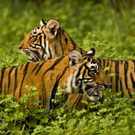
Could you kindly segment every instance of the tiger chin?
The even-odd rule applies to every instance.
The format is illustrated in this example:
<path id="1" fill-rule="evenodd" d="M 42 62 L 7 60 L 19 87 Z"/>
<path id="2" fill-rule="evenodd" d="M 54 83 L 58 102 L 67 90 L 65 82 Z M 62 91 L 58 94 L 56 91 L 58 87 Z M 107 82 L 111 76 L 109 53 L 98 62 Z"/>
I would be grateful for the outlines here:
<path id="1" fill-rule="evenodd" d="M 34 27 L 31 32 L 28 33 L 21 42 L 19 46 L 19 49 L 28 56 L 30 62 L 37 62 L 43 60 L 47 60 L 53 58 L 64 56 L 70 54 L 68 53 L 74 50 L 78 50 L 82 55 L 85 51 L 84 52 L 81 48 L 77 47 L 76 43 L 74 42 L 68 34 L 68 33 L 64 31 L 64 30 L 60 25 L 60 23 L 56 20 L 55 19 L 51 19 L 46 22 L 42 19 L 37 27 Z"/>
<path id="2" fill-rule="evenodd" d="M 29 92 L 28 88 L 32 86 L 36 88 L 36 91 L 37 95 L 33 97 L 38 100 L 40 100 L 40 106 L 49 109 L 51 109 L 53 105 L 52 104 L 51 100 L 56 98 L 55 97 L 59 86 L 60 87 L 63 94 L 64 95 L 68 95 L 67 103 L 70 104 L 74 105 L 78 105 L 78 99 L 77 101 L 78 95 L 79 93 L 87 95 L 87 99 L 90 101 L 95 102 L 99 101 L 102 97 L 101 91 L 103 88 L 97 86 L 99 86 L 95 79 L 98 72 L 99 72 L 99 68 L 98 64 L 94 58 L 93 59 L 94 54 L 92 50 L 89 52 L 83 57 L 76 51 L 71 52 L 69 55 L 53 59 L 51 59 L 47 61 L 42 61 L 37 63 L 29 62 L 25 64 L 21 65 L 17 67 L 12 67 L 4 68 L 0 70 L 0 93 L 5 95 L 9 94 L 15 96 L 17 100 L 18 101 L 21 97 Z M 71 98 L 75 96 L 77 98 Z"/>

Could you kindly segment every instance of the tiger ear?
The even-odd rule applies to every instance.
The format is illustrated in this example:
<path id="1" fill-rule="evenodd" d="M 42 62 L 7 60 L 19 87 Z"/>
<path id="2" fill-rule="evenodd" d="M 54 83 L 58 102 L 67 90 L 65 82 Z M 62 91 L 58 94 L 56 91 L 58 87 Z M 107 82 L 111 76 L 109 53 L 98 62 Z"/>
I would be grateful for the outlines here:
<path id="1" fill-rule="evenodd" d="M 69 65 L 71 66 L 75 66 L 73 65 L 77 64 L 82 61 L 82 57 L 81 53 L 75 50 L 69 53 Z"/>
<path id="2" fill-rule="evenodd" d="M 40 25 L 41 27 L 47 24 L 43 19 L 41 20 L 40 21 Z"/>
<path id="3" fill-rule="evenodd" d="M 47 26 L 48 29 L 50 34 L 51 34 L 52 37 L 55 37 L 57 34 L 60 27 L 60 26 L 59 22 L 53 19 L 52 19 L 48 21 Z"/>
<path id="4" fill-rule="evenodd" d="M 93 57 L 94 56 L 96 51 L 95 48 L 91 48 L 87 53 L 86 55 L 89 57 Z"/>
<path id="5" fill-rule="evenodd" d="M 95 56 L 95 52 L 96 52 L 95 48 L 91 48 L 85 55 L 87 57 L 89 61 Z"/>

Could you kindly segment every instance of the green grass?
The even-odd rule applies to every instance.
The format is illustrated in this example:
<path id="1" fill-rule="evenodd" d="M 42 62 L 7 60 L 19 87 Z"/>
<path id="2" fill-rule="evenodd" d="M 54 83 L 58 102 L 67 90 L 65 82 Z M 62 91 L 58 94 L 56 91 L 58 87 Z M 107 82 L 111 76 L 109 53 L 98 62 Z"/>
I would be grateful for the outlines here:
<path id="1" fill-rule="evenodd" d="M 108 134 L 113 135 L 113 134 L 120 135 L 134 135 L 135 130 L 135 126 L 134 124 L 135 120 L 134 101 L 132 101 L 125 97 L 121 98 L 118 94 L 114 96 L 113 96 L 111 92 L 107 92 L 107 94 L 105 94 L 105 98 L 103 103 L 91 104 L 88 105 L 87 109 L 83 109 L 79 110 L 73 109 L 64 110 L 63 108 L 59 108 L 54 110 L 49 113 L 44 109 L 36 109 L 28 108 L 26 104 L 28 100 L 25 96 L 23 99 L 20 103 L 15 102 L 15 99 L 9 96 L 5 97 L 0 96 L 0 134 L 4 135 L 8 134 L 23 135 L 21 134 L 27 135 L 25 134 L 40 135 L 73 135 L 71 134 L 80 135 L 93 135 L 97 134 L 108 135 Z"/>
<path id="2" fill-rule="evenodd" d="M 135 59 L 135 9 L 129 10 L 122 10 L 122 14 L 117 13 L 112 9 L 110 5 L 105 2 L 102 4 L 93 4 L 92 1 L 86 0 L 85 2 L 82 0 L 78 1 L 68 0 L 63 1 L 53 0 L 46 1 L 40 5 L 35 4 L 30 0 L 27 2 L 24 0 L 20 1 L 19 3 L 13 4 L 11 0 L 5 0 L 0 3 L 0 67 L 15 65 L 26 62 L 27 58 L 22 54 L 18 50 L 18 46 L 25 34 L 38 24 L 40 19 L 44 18 L 45 19 L 54 18 L 58 19 L 61 23 L 62 27 L 66 30 L 77 43 L 81 47 L 87 50 L 92 47 L 95 47 L 97 51 L 96 56 L 102 58 L 125 59 Z M 0 134 L 4 135 L 8 134 L 15 135 L 25 135 L 29 134 L 36 135 L 42 134 L 40 135 L 59 135 L 63 134 L 68 135 L 92 135 L 101 134 L 106 135 L 110 134 L 121 135 L 131 135 L 135 133 L 135 113 L 134 102 L 125 97 L 121 98 L 118 94 L 113 96 L 111 92 L 108 92 L 104 102 L 96 105 L 89 105 L 88 109 L 76 110 L 75 109 L 65 112 L 63 108 L 50 112 L 50 114 L 47 114 L 44 109 L 28 109 L 25 103 L 20 104 L 15 102 L 11 97 L 5 98 L 1 97 L 0 102 Z"/>

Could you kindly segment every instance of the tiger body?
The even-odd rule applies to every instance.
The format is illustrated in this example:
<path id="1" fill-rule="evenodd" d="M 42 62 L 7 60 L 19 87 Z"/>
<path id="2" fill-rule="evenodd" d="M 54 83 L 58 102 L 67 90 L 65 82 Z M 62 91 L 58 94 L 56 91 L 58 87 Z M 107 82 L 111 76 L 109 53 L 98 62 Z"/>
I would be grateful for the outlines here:
<path id="1" fill-rule="evenodd" d="M 105 81 L 104 82 L 109 84 L 109 82 L 112 86 L 113 93 L 114 92 L 118 92 L 118 91 L 120 92 L 121 90 L 122 94 L 122 95 L 126 95 L 127 96 L 132 97 L 132 95 L 135 91 L 135 60 L 115 60 L 109 59 L 111 60 L 107 59 L 99 59 L 99 62 L 102 68 L 97 76 L 97 79 L 101 80 L 101 82 Z"/>
<path id="2" fill-rule="evenodd" d="M 55 94 L 59 87 L 63 94 L 68 94 L 66 95 L 77 93 L 81 92 L 82 93 L 85 88 L 90 89 L 85 86 L 89 87 L 92 83 L 92 86 L 97 86 L 95 79 L 96 78 L 95 76 L 98 70 L 97 63 L 90 61 L 84 60 L 81 62 L 72 66 L 69 66 L 70 60 L 69 56 L 64 56 L 58 58 L 47 60 L 49 61 L 42 61 L 37 63 L 29 62 L 25 64 L 15 67 L 4 68 L 0 70 L 0 93 L 6 95 L 4 94 L 9 94 L 15 96 L 18 101 L 23 95 L 28 94 L 30 87 L 33 86 L 36 88 L 37 94 L 36 98 L 40 100 L 42 105 L 46 108 L 50 105 L 50 100 Z M 96 99 L 100 97 L 100 95 L 96 95 Z M 70 98 L 75 96 L 70 95 Z M 86 83 L 82 82 L 86 80 Z M 94 75 L 93 73 L 94 70 Z"/>
<path id="3" fill-rule="evenodd" d="M 51 82 L 53 86 L 52 80 L 53 81 L 56 81 L 57 78 L 55 78 L 57 73 L 60 75 L 60 73 L 61 72 L 66 69 L 64 68 L 67 67 L 67 62 L 63 62 L 66 58 L 62 61 L 55 66 L 55 64 L 57 61 L 58 60 L 54 61 L 53 59 L 48 61 L 44 63 L 45 62 L 37 63 L 29 63 L 16 67 L 3 68 L 0 73 L 1 78 L 0 83 L 1 81 L 0 89 L 3 91 L 0 91 L 4 94 L 8 94 L 8 93 L 14 96 L 18 99 L 25 93 L 26 86 L 32 86 L 34 85 L 38 90 L 42 90 L 43 86 L 43 82 L 44 83 L 47 82 L 47 85 L 44 84 L 45 85 L 44 87 L 50 87 L 49 83 Z M 59 74 L 58 72 L 54 72 L 50 74 L 50 69 L 52 68 L 52 70 L 57 70 L 59 71 Z M 57 69 L 59 68 L 64 65 L 66 66 L 62 68 L 64 69 L 59 70 Z M 46 93 L 45 91 L 46 95 L 48 95 L 47 92 Z M 61 62 L 62 62 L 62 66 L 61 63 Z M 50 75 L 48 76 L 49 73 Z M 54 65 L 54 69 L 53 67 Z M 49 90 L 48 91 L 49 93 Z"/>

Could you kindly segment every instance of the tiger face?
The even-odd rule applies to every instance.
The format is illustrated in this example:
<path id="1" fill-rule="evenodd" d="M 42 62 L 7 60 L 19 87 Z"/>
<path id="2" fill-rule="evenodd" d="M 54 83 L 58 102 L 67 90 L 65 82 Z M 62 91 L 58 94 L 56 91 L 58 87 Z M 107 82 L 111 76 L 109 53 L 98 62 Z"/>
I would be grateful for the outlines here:
<path id="1" fill-rule="evenodd" d="M 21 43 L 19 47 L 19 49 L 29 57 L 29 61 L 33 61 L 34 62 L 39 61 L 43 59 L 44 59 L 45 55 L 45 48 L 44 48 L 46 45 L 46 41 L 45 43 L 46 36 L 43 32 L 42 30 L 45 26 L 46 27 L 45 23 L 42 22 L 42 24 L 40 24 L 40 26 L 35 27 L 31 32 L 27 34 Z"/>
<path id="2" fill-rule="evenodd" d="M 19 47 L 19 49 L 23 52 L 28 56 L 30 61 L 34 62 L 42 60 L 46 60 L 52 58 L 58 57 L 60 56 L 67 55 L 68 53 L 76 48 L 76 45 L 69 36 L 60 26 L 59 22 L 53 19 L 50 19 L 46 24 L 42 19 L 39 26 L 34 28 L 31 32 L 27 34 L 21 43 Z"/>
<path id="3" fill-rule="evenodd" d="M 103 99 L 103 93 L 102 89 L 103 90 L 106 88 L 110 88 L 110 84 L 109 84 L 102 82 L 99 83 L 97 77 L 98 79 L 98 75 L 101 69 L 101 66 L 98 60 L 96 59 L 89 59 L 89 57 L 88 57 L 85 64 L 84 63 L 84 67 L 82 69 L 82 73 L 80 73 L 80 77 L 79 75 L 77 79 L 76 78 L 76 83 L 79 87 L 79 90 L 81 90 L 85 98 L 84 99 L 91 102 L 95 102 L 95 103 L 99 101 L 102 101 Z"/>

